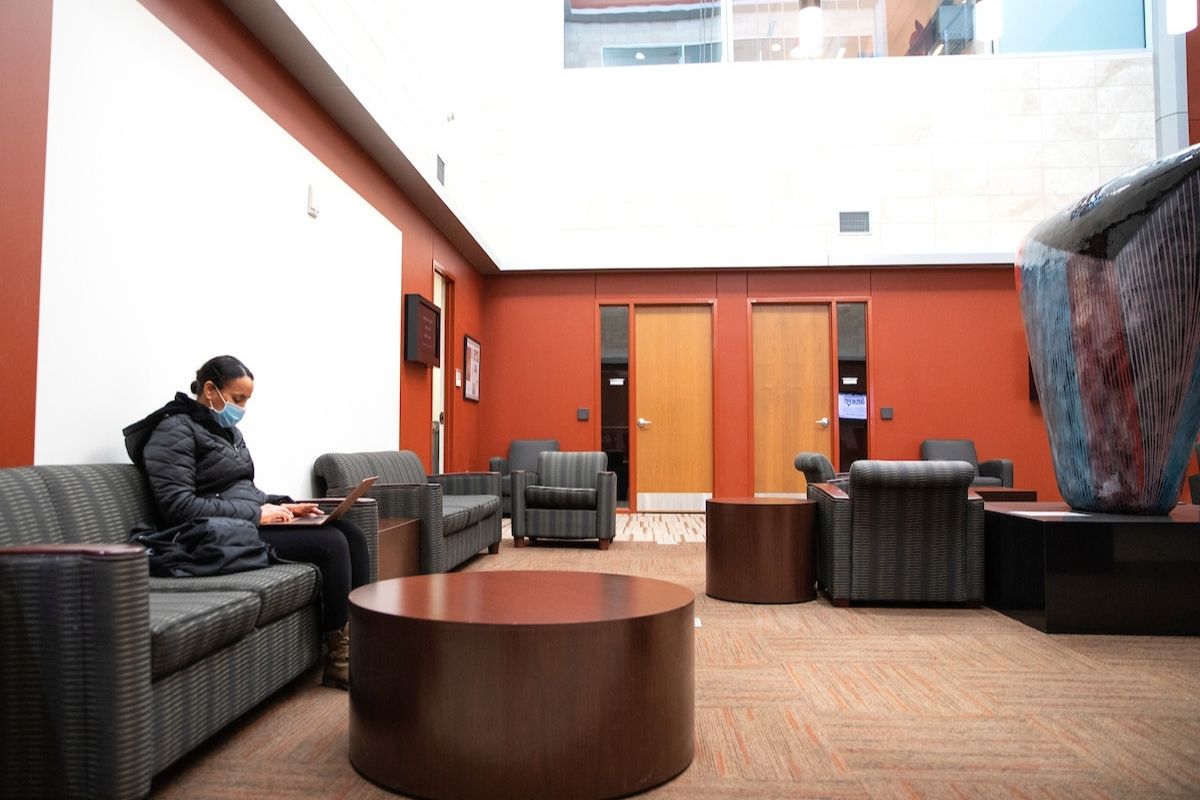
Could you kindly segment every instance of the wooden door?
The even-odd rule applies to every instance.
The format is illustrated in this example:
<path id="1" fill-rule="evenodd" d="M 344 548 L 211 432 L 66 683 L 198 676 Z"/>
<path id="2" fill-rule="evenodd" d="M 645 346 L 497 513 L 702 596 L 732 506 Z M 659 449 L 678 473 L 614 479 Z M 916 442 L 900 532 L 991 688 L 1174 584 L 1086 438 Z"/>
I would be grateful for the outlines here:
<path id="1" fill-rule="evenodd" d="M 794 456 L 801 451 L 822 452 L 833 460 L 833 444 L 830 333 L 830 307 L 823 304 L 756 304 L 752 310 L 754 470 L 755 493 L 761 495 L 794 495 L 803 493 L 807 488 L 804 476 L 794 468 Z"/>
<path id="2" fill-rule="evenodd" d="M 640 306 L 635 309 L 635 396 L 634 407 L 636 502 L 637 511 L 704 511 L 704 502 L 712 493 L 713 420 L 712 413 L 712 309 L 707 306 Z"/>

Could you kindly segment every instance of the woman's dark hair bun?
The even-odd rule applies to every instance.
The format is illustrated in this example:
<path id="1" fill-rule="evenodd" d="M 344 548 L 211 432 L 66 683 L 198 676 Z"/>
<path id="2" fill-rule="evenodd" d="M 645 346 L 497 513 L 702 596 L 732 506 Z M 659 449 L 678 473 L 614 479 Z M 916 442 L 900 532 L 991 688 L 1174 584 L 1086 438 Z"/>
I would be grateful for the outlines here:
<path id="1" fill-rule="evenodd" d="M 238 358 L 228 355 L 221 355 L 210 359 L 202 365 L 196 374 L 196 378 L 191 384 L 190 388 L 192 393 L 198 396 L 204 385 L 211 380 L 218 389 L 223 389 L 231 381 L 243 377 L 255 378 L 252 373 Z"/>

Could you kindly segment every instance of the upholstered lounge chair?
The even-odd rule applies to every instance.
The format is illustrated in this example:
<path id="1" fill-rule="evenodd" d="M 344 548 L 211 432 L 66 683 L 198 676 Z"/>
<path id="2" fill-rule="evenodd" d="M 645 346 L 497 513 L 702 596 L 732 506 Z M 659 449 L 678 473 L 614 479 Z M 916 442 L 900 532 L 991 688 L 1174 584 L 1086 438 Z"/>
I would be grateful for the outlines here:
<path id="1" fill-rule="evenodd" d="M 1013 462 L 1007 459 L 994 459 L 982 462 L 978 461 L 974 444 L 971 440 L 959 439 L 942 440 L 938 439 L 930 439 L 922 442 L 920 451 L 922 460 L 940 460 L 965 461 L 971 465 L 974 472 L 973 485 L 982 486 L 994 486 L 1013 487 Z"/>
<path id="2" fill-rule="evenodd" d="M 541 452 L 536 473 L 519 470 L 512 472 L 512 532 L 516 546 L 524 546 L 525 538 L 582 539 L 599 539 L 599 549 L 607 549 L 615 534 L 616 498 L 616 474 L 607 470 L 607 455 L 602 452 Z"/>
<path id="3" fill-rule="evenodd" d="M 960 461 L 887 461 L 859 460 L 852 465 L 847 485 L 841 487 L 826 483 L 813 484 L 808 495 L 818 501 L 818 518 L 821 531 L 821 556 L 818 569 L 818 580 L 836 606 L 855 602 L 931 602 L 977 604 L 983 601 L 983 500 L 969 491 L 974 471 L 969 463 Z"/>
<path id="4" fill-rule="evenodd" d="M 554 439 L 541 439 L 537 440 L 513 440 L 510 445 L 507 458 L 493 456 L 489 461 L 489 469 L 501 475 L 502 506 L 504 516 L 510 516 L 512 511 L 511 494 L 511 471 L 518 470 L 536 472 L 538 455 L 544 451 L 559 451 L 559 442 Z"/>
<path id="5" fill-rule="evenodd" d="M 320 493 L 343 495 L 367 476 L 377 475 L 381 478 L 367 493 L 378 501 L 379 518 L 411 517 L 420 519 L 420 568 L 422 574 L 447 572 L 486 548 L 490 554 L 498 553 L 501 529 L 500 475 L 493 472 L 427 475 L 418 456 L 409 450 L 353 453 L 328 453 L 319 457 L 313 468 Z"/>

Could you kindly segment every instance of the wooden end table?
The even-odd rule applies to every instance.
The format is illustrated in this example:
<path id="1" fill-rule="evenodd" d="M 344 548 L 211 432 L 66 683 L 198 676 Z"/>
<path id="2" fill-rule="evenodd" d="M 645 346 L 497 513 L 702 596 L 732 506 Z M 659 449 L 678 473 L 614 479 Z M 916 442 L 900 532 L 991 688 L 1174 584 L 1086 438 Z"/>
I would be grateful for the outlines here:
<path id="1" fill-rule="evenodd" d="M 706 501 L 706 593 L 715 598 L 740 602 L 765 603 L 787 603 L 808 601 L 816 598 L 817 555 L 816 500 L 785 498 L 720 498 Z"/>
<path id="2" fill-rule="evenodd" d="M 420 520 L 415 518 L 397 517 L 399 518 L 380 518 L 378 529 L 378 576 L 379 580 L 416 575 L 420 574 Z"/>
<path id="3" fill-rule="evenodd" d="M 654 579 L 586 572 L 477 571 L 405 577 L 362 586 L 350 594 L 351 662 L 349 757 L 354 767 L 369 779 L 407 795 L 431 798 L 565 798 L 625 796 L 670 780 L 689 766 L 694 754 L 694 594 L 684 587 Z"/>

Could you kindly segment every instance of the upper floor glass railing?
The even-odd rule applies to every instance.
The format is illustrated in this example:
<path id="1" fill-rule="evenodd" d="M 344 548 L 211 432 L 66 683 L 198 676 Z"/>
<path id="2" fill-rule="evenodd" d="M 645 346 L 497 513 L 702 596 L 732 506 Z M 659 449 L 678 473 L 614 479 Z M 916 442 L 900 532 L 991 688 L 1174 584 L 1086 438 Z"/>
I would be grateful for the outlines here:
<path id="1" fill-rule="evenodd" d="M 566 0 L 564 27 L 564 64 L 567 68 L 701 63 L 912 56 L 1129 50 L 1147 48 L 1146 0 L 791 0 L 787 2 L 756 2 L 752 0 Z"/>

